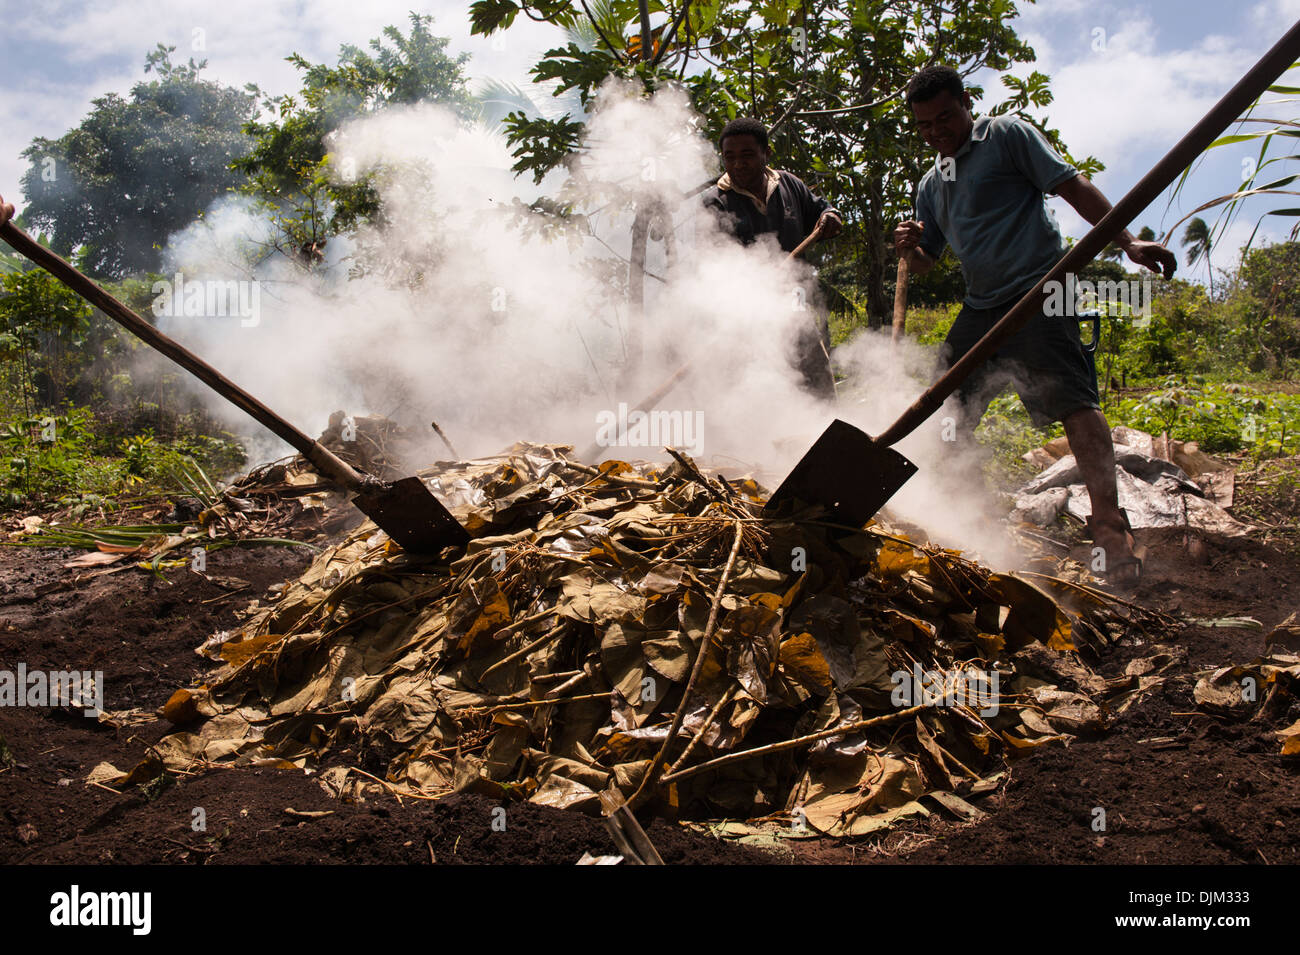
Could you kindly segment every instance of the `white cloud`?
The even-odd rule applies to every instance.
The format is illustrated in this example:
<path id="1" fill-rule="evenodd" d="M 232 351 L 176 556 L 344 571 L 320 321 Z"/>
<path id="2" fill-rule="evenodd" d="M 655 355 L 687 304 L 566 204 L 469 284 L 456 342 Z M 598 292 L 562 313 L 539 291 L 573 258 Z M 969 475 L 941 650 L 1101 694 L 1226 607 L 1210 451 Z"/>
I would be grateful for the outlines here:
<path id="1" fill-rule="evenodd" d="M 1189 50 L 1156 51 L 1157 25 L 1148 17 L 1137 15 L 1106 34 L 1104 49 L 1096 52 L 1081 42 L 1081 56 L 1051 71 L 1054 98 L 1049 116 L 1076 155 L 1097 155 L 1110 165 L 1130 153 L 1154 147 L 1166 148 L 1188 130 L 1255 60 L 1254 53 L 1217 37 L 1208 37 Z"/>
<path id="2" fill-rule="evenodd" d="M 1251 8 L 1251 18 L 1257 26 L 1276 26 L 1289 21 L 1300 19 L 1300 0 L 1264 0 Z"/>
<path id="3" fill-rule="evenodd" d="M 78 79 L 73 82 L 54 83 L 32 78 L 16 89 L 11 86 L 0 103 L 0 129 L 4 129 L 4 147 L 0 154 L 0 194 L 12 201 L 20 198 L 19 180 L 28 167 L 19 154 L 37 137 L 56 138 L 78 123 L 89 107 L 90 101 L 109 92 L 125 93 L 136 79 L 124 72 L 109 72 L 90 79 Z"/>
<path id="4" fill-rule="evenodd" d="M 511 28 L 492 39 L 469 36 L 468 5 L 444 0 L 416 4 L 408 0 L 312 0 L 311 4 L 244 0 L 103 0 L 49 0 L 35 5 L 0 0 L 0 22 L 4 22 L 8 62 L 0 74 L 6 77 L 6 95 L 0 103 L 0 128 L 5 129 L 5 146 L 0 152 L 0 194 L 20 200 L 18 183 L 27 166 L 17 155 L 36 136 L 58 137 L 78 123 L 91 108 L 91 99 L 111 91 L 124 94 L 141 79 L 145 54 L 158 42 L 176 46 L 174 60 L 208 60 L 205 77 L 240 88 L 252 81 L 272 95 L 297 91 L 300 73 L 284 59 L 295 51 L 313 62 L 335 63 L 339 47 L 346 42 L 363 48 L 389 24 L 407 30 L 410 10 L 434 15 L 433 33 L 450 38 L 448 54 L 471 53 L 465 72 L 472 79 L 490 76 L 527 87 L 528 70 L 557 39 L 556 29 L 519 17 Z"/>

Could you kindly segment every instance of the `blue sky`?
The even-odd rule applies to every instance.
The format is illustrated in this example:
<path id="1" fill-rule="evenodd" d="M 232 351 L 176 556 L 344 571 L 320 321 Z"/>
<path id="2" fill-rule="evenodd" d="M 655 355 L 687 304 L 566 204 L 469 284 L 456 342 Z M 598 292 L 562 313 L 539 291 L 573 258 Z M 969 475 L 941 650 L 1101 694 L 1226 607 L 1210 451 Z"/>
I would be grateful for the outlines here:
<path id="1" fill-rule="evenodd" d="M 297 89 L 295 72 L 282 58 L 295 50 L 311 60 L 332 62 L 342 42 L 363 43 L 388 24 L 405 24 L 409 9 L 435 15 L 435 31 L 451 38 L 452 52 L 470 52 L 469 74 L 527 84 L 527 69 L 555 37 L 547 28 L 519 18 L 515 27 L 493 41 L 468 35 L 467 3 L 409 0 L 222 0 L 0 0 L 0 22 L 5 25 L 6 51 L 0 62 L 0 124 L 7 144 L 0 151 L 0 194 L 21 203 L 19 152 L 36 136 L 58 136 L 81 120 L 93 98 L 109 91 L 125 92 L 140 78 L 144 55 L 159 40 L 178 47 L 178 57 L 207 58 L 209 77 L 238 86 L 251 80 L 273 94 Z M 1084 0 L 1043 0 L 1036 4 L 1021 2 L 1018 29 L 1039 55 L 1034 67 L 1050 75 L 1056 99 L 1047 113 L 1076 155 L 1094 154 L 1108 166 L 1096 182 L 1113 201 L 1124 193 L 1300 15 L 1300 0 L 1151 0 L 1143 3 Z M 1233 190 L 1241 180 L 1242 162 L 1250 149 L 1222 149 L 1197 170 L 1179 207 L 1166 211 L 1163 198 L 1136 221 L 1162 233 L 1198 202 Z M 1226 263 L 1271 200 L 1256 200 L 1220 244 L 1219 262 Z M 1066 232 L 1077 237 L 1087 229 L 1073 212 L 1058 202 L 1056 212 Z M 1283 239 L 1284 224 L 1265 224 L 1264 235 Z M 1203 280 L 1204 265 L 1184 273 Z M 1096 49 L 1097 30 L 1104 31 L 1104 49 Z M 1001 87 L 986 81 L 991 97 Z"/>
<path id="2" fill-rule="evenodd" d="M 1300 16 L 1300 0 L 1258 0 L 1238 3 L 1219 0 L 1158 0 L 1142 3 L 1083 0 L 1043 0 L 1036 4 L 1022 3 L 1018 32 L 1032 44 L 1039 60 L 1034 67 L 1050 75 L 1055 99 L 1047 114 L 1076 155 L 1094 155 L 1107 165 L 1095 182 L 1114 201 L 1127 191 Z M 1242 182 L 1243 160 L 1258 154 L 1257 143 L 1218 148 L 1201 162 L 1173 207 L 1164 196 L 1137 218 L 1135 226 L 1150 225 L 1160 236 L 1200 203 L 1235 190 Z M 1218 245 L 1217 265 L 1228 264 L 1266 209 L 1297 205 L 1293 197 L 1261 197 L 1249 203 Z M 1058 200 L 1052 204 L 1066 233 L 1079 237 L 1088 228 L 1074 212 Z M 1289 220 L 1265 220 L 1260 238 L 1285 239 Z M 1180 272 L 1203 281 L 1207 272 L 1203 263 L 1188 271 L 1178 244 L 1182 226 L 1169 245 L 1180 252 Z M 1292 102 L 1282 118 L 1295 118 L 1298 109 Z M 1290 85 L 1300 85 L 1299 70 L 1291 72 Z M 1097 36 L 1104 36 L 1104 50 L 1094 49 Z M 1203 215 L 1213 225 L 1215 209 Z"/>

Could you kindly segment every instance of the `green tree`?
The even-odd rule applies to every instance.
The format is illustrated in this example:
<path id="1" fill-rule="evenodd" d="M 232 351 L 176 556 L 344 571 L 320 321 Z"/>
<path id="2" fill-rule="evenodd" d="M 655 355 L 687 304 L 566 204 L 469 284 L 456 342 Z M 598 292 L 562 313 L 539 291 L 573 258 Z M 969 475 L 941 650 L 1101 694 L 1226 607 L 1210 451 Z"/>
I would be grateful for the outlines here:
<path id="1" fill-rule="evenodd" d="M 308 266 L 321 258 L 328 239 L 382 214 L 372 175 L 349 177 L 331 168 L 328 136 L 347 122 L 397 104 L 440 103 L 468 119 L 476 109 L 462 73 L 469 54 L 452 57 L 444 52 L 449 41 L 430 32 L 432 17 L 411 13 L 409 35 L 391 25 L 369 43 L 370 53 L 350 44 L 341 47 L 337 65 L 313 64 L 296 53 L 286 59 L 302 72 L 302 86 L 298 94 L 273 98 L 263 102 L 271 117 L 250 121 L 244 128 L 255 143 L 247 155 L 234 162 L 234 167 L 249 176 L 245 191 L 266 204 L 280 232 L 279 250 Z"/>
<path id="2" fill-rule="evenodd" d="M 576 92 L 584 110 L 600 83 L 612 75 L 639 81 L 649 91 L 673 82 L 685 85 L 704 121 L 703 132 L 712 138 L 735 115 L 755 115 L 773 130 L 773 161 L 818 188 L 846 215 L 846 233 L 836 244 L 835 259 L 849 264 L 848 276 L 867 293 L 867 308 L 874 324 L 887 321 L 892 305 L 892 226 L 897 219 L 910 214 L 912 191 L 931 158 L 914 130 L 901 96 L 906 82 L 920 68 L 933 62 L 950 62 L 968 77 L 985 67 L 1001 72 L 1010 96 L 994 112 L 1015 112 L 1035 122 L 1066 155 L 1060 136 L 1035 115 L 1052 102 L 1046 75 L 1035 72 L 1024 80 L 1006 73 L 1014 64 L 1033 61 L 1034 53 L 1013 30 L 1016 7 L 1006 0 L 982 0 L 945 7 L 915 0 L 772 0 L 752 4 L 738 0 L 704 0 L 688 3 L 613 0 L 602 9 L 555 0 L 477 0 L 471 7 L 471 32 L 485 35 L 510 26 L 520 12 L 600 40 L 584 43 L 572 35 L 566 45 L 548 51 L 532 70 L 534 81 L 551 85 L 556 96 Z M 583 131 L 582 117 L 567 112 L 557 120 L 513 114 L 505 119 L 519 172 L 531 172 L 538 182 L 577 148 Z M 1096 172 L 1101 164 L 1090 157 L 1075 163 L 1083 172 Z M 651 28 L 650 14 L 661 21 Z"/>
<path id="3" fill-rule="evenodd" d="M 21 154 L 30 164 L 21 182 L 28 201 L 22 221 L 48 234 L 52 248 L 65 257 L 75 255 L 82 268 L 99 277 L 114 278 L 159 268 L 161 250 L 169 235 L 189 224 L 215 199 L 238 185 L 241 177 L 228 166 L 248 148 L 241 127 L 255 114 L 255 96 L 199 77 L 207 61 L 175 65 L 169 58 L 175 48 L 160 45 L 146 57 L 145 70 L 157 78 L 136 84 L 127 99 L 113 93 L 93 100 L 93 109 L 78 126 L 57 139 L 37 138 Z"/>
<path id="4" fill-rule="evenodd" d="M 1287 241 L 1247 250 L 1235 277 L 1249 294 L 1246 298 L 1252 305 L 1243 330 L 1251 355 L 1250 362 L 1252 369 L 1284 376 L 1292 374 L 1300 359 L 1300 241 Z"/>
<path id="5" fill-rule="evenodd" d="M 12 380 L 5 383 L 20 393 L 26 414 L 32 414 L 36 409 L 51 407 L 72 396 L 68 388 L 94 359 L 96 349 L 91 345 L 103 345 L 102 341 L 91 341 L 102 335 L 104 329 L 91 321 L 91 309 L 82 299 L 42 269 L 7 273 L 0 282 L 0 352 Z"/>
<path id="6" fill-rule="evenodd" d="M 1270 313 L 1300 316 L 1300 241 L 1290 241 L 1264 246 L 1247 252 L 1239 272 L 1240 277 L 1250 291 L 1262 302 L 1267 302 Z"/>

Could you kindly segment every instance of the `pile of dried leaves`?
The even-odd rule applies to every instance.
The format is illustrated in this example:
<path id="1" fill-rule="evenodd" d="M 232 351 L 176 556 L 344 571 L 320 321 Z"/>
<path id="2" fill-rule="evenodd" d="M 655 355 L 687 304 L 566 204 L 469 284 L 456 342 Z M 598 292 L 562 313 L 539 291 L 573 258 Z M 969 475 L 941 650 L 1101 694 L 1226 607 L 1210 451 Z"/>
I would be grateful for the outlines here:
<path id="1" fill-rule="evenodd" d="M 520 444 L 501 455 L 426 474 L 431 487 L 475 536 L 468 548 L 433 557 L 408 556 L 369 523 L 325 553 L 270 606 L 253 605 L 241 630 L 210 641 L 199 651 L 227 664 L 208 685 L 179 691 L 163 710 L 176 729 L 131 776 L 239 762 L 316 769 L 333 793 L 351 797 L 377 785 L 417 798 L 468 789 L 595 812 L 602 790 L 667 813 L 710 818 L 797 814 L 817 831 L 840 835 L 866 833 L 924 808 L 926 794 L 956 812 L 971 808 L 959 797 L 995 788 L 1009 756 L 1099 730 L 1159 680 L 1176 655 L 1160 649 L 1119 679 L 1105 681 L 1085 666 L 1084 657 L 1121 637 L 1163 626 L 1163 619 L 1088 586 L 1044 575 L 994 573 L 954 552 L 917 543 L 880 522 L 855 530 L 812 519 L 771 520 L 760 513 L 765 493 L 753 480 L 705 477 L 687 457 L 667 467 L 607 462 L 598 470 L 567 460 L 568 448 Z M 360 753 L 357 768 L 331 758 L 345 750 Z"/>

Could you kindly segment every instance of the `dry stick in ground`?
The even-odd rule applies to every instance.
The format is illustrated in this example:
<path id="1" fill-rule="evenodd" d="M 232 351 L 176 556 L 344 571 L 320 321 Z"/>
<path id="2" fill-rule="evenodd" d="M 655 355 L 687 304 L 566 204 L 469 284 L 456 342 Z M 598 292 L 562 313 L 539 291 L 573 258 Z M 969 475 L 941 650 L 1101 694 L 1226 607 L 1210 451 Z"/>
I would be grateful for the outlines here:
<path id="1" fill-rule="evenodd" d="M 443 797 L 430 795 L 417 792 L 403 791 L 388 781 L 379 778 L 357 767 L 343 767 L 349 771 L 370 779 L 384 787 L 398 802 L 404 808 L 402 797 L 434 801 Z"/>
<path id="2" fill-rule="evenodd" d="M 404 803 L 400 794 L 392 784 L 358 768 L 350 767 L 345 768 L 362 776 L 370 779 L 378 783 L 396 799 L 400 806 L 404 807 Z"/>
<path id="3" fill-rule="evenodd" d="M 463 460 L 456 449 L 452 444 L 447 436 L 437 422 L 433 421 L 431 425 L 433 429 L 441 439 L 456 460 L 459 461 Z"/>
<path id="4" fill-rule="evenodd" d="M 659 780 L 660 784 L 676 782 L 715 768 L 754 757 L 793 749 L 819 740 L 853 733 L 929 709 L 934 708 L 934 704 L 923 704 L 869 719 L 834 727 L 812 734 L 735 753 L 728 754 L 664 776 Z"/>
<path id="5" fill-rule="evenodd" d="M 648 784 L 658 787 L 660 781 L 654 781 L 668 750 L 680 728 L 686 714 L 688 702 L 703 666 L 717 623 L 721 600 L 735 565 L 743 537 L 743 524 L 736 521 L 734 541 L 711 605 L 709 618 L 687 683 L 665 740 L 659 751 L 653 759 L 636 791 L 628 802 L 629 808 L 636 808 Z"/>
<path id="6" fill-rule="evenodd" d="M 164 837 L 164 840 L 172 843 L 189 851 L 201 854 L 211 854 L 220 851 L 216 848 L 210 847 L 200 847 L 191 845 L 179 840 L 169 837 Z"/>
<path id="7" fill-rule="evenodd" d="M 678 382 L 682 380 L 689 372 L 693 362 L 689 360 L 681 366 L 661 385 L 653 392 L 639 401 L 632 407 L 631 411 L 646 411 L 655 405 L 674 389 Z M 602 442 L 598 441 L 584 449 L 582 456 L 588 459 L 599 459 L 605 448 Z M 620 428 L 617 437 L 616 443 L 621 443 L 625 437 L 625 429 Z"/>

